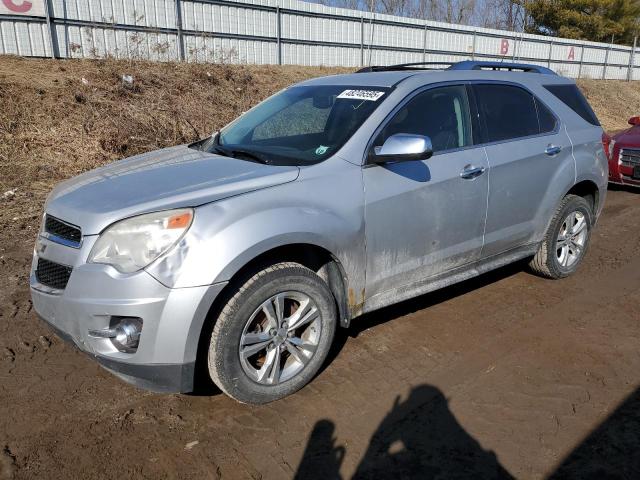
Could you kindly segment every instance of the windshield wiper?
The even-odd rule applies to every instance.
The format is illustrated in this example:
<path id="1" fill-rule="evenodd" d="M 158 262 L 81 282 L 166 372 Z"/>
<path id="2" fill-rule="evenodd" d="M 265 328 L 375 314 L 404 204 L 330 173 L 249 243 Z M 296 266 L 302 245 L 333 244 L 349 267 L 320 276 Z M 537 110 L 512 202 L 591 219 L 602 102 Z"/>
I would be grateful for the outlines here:
<path id="1" fill-rule="evenodd" d="M 230 150 L 234 158 L 240 158 L 244 157 L 248 159 L 256 161 L 260 163 L 267 164 L 271 162 L 261 155 L 257 154 L 253 152 L 240 149 L 234 149 Z"/>
<path id="2" fill-rule="evenodd" d="M 271 162 L 267 159 L 260 155 L 253 152 L 241 149 L 228 149 L 218 145 L 214 145 L 212 148 L 215 152 L 229 157 L 242 159 L 242 158 L 264 164 L 270 164 Z"/>

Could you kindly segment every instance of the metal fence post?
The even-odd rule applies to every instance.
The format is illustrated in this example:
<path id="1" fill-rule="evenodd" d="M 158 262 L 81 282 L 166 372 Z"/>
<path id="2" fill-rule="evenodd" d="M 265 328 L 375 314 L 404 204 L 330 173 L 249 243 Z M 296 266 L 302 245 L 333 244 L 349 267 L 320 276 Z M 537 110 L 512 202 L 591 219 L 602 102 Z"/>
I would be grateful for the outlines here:
<path id="1" fill-rule="evenodd" d="M 515 62 L 516 48 L 517 50 L 518 37 L 516 36 L 513 37 L 514 45 L 512 55 L 512 62 Z"/>
<path id="2" fill-rule="evenodd" d="M 548 56 L 547 67 L 550 68 L 551 66 L 552 53 L 554 44 L 553 40 L 551 40 L 549 44 L 549 51 Z"/>
<path id="3" fill-rule="evenodd" d="M 45 0 L 45 5 L 46 21 L 49 32 L 49 40 L 50 44 L 51 58 L 59 58 L 59 49 L 55 30 L 53 24 L 52 20 L 53 14 L 53 9 L 51 4 L 51 0 Z"/>
<path id="4" fill-rule="evenodd" d="M 471 59 L 474 60 L 475 60 L 476 42 L 477 32 L 475 29 L 473 32 L 472 42 L 472 46 Z"/>
<path id="5" fill-rule="evenodd" d="M 578 75 L 578 79 L 581 78 L 581 74 L 583 65 L 584 47 L 584 45 L 581 45 L 581 51 L 579 65 Z"/>
<path id="6" fill-rule="evenodd" d="M 633 80 L 635 65 L 635 53 L 637 42 L 637 36 L 635 36 L 633 42 L 633 46 L 630 55 L 629 65 L 627 75 L 627 81 L 629 81 Z"/>
<path id="7" fill-rule="evenodd" d="M 608 63 L 608 59 L 611 46 L 611 43 L 613 43 L 613 35 L 612 38 L 611 42 L 608 46 L 605 55 L 605 59 L 603 68 L 602 72 L 602 76 L 601 79 L 606 79 L 606 72 Z"/>
<path id="8" fill-rule="evenodd" d="M 179 57 L 180 61 L 185 61 L 185 48 L 183 35 L 182 30 L 182 21 L 181 0 L 175 0 L 176 12 L 175 10 L 176 19 L 177 39 L 178 45 L 178 49 Z"/>
<path id="9" fill-rule="evenodd" d="M 360 20 L 360 35 L 361 39 L 360 46 L 360 67 L 364 66 L 363 65 L 364 59 L 364 19 L 361 15 Z"/>
<path id="10" fill-rule="evenodd" d="M 423 62 L 426 62 L 427 38 L 428 31 L 426 22 L 425 22 L 423 34 Z"/>
<path id="11" fill-rule="evenodd" d="M 375 15 L 374 13 L 373 15 L 370 19 L 370 38 L 368 50 L 368 66 L 371 66 L 372 52 L 372 47 L 374 32 L 374 27 L 373 18 Z"/>
<path id="12" fill-rule="evenodd" d="M 276 23 L 277 37 L 277 55 L 278 65 L 282 65 L 282 60 L 281 37 L 281 13 L 280 6 L 276 6 L 276 17 L 277 25 Z"/>

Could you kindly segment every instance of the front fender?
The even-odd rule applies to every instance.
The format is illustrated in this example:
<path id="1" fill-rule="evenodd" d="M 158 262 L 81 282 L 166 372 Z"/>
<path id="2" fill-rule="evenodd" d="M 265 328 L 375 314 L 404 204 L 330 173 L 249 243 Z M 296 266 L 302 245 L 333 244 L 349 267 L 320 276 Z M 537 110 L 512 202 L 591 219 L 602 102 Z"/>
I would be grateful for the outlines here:
<path id="1" fill-rule="evenodd" d="M 303 243 L 314 245 L 329 251 L 341 264 L 350 287 L 359 292 L 364 284 L 364 250 L 363 205 L 360 168 L 340 160 L 340 168 L 330 164 L 320 164 L 303 171 L 297 181 L 235 197 L 196 208 L 193 226 L 183 240 L 168 254 L 146 269 L 150 274 L 169 287 L 193 287 L 229 281 L 243 266 L 264 252 L 280 246 Z"/>

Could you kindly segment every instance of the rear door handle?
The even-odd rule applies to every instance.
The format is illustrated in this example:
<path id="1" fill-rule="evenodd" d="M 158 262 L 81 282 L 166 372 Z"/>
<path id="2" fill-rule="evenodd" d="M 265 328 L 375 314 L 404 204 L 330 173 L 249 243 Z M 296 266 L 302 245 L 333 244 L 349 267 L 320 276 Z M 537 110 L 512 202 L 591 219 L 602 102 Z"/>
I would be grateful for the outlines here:
<path id="1" fill-rule="evenodd" d="M 473 179 L 481 175 L 485 172 L 485 167 L 482 166 L 478 167 L 468 164 L 470 165 L 466 165 L 460 174 L 460 177 L 464 179 Z"/>
<path id="2" fill-rule="evenodd" d="M 562 148 L 562 147 L 549 144 L 546 148 L 545 150 L 545 154 L 549 156 L 553 156 L 559 154 Z"/>

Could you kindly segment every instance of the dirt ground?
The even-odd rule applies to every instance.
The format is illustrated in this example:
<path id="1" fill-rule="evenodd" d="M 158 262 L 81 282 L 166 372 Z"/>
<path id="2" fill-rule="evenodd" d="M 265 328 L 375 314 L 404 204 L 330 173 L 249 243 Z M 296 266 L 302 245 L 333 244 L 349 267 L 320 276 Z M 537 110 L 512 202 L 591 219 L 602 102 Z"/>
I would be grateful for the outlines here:
<path id="1" fill-rule="evenodd" d="M 19 172 L 7 156 L 0 157 L 2 192 L 17 186 L 16 194 L 0 200 L 0 455 L 0 479 L 141 478 L 385 478 L 391 475 L 398 478 L 640 478 L 640 191 L 612 188 L 585 262 L 576 275 L 561 281 L 543 280 L 528 273 L 520 263 L 476 279 L 358 318 L 350 329 L 340 331 L 329 362 L 313 383 L 289 398 L 261 407 L 244 406 L 216 392 L 198 395 L 160 395 L 142 391 L 121 382 L 53 334 L 32 312 L 28 288 L 28 269 L 44 191 L 64 173 L 64 157 L 54 170 L 35 173 L 35 167 Z M 37 166 L 37 152 L 48 145 L 21 144 L 20 124 L 3 123 L 0 108 L 0 155 L 32 155 Z M 16 87 L 15 72 L 24 60 L 0 61 L 0 89 Z M 61 144 L 56 155 L 63 157 L 68 146 Z M 46 67 L 41 69 L 40 82 L 46 82 Z M 0 94 L 2 108 L 11 103 Z M 49 123 L 55 115 L 42 113 Z M 89 165 L 68 170 L 68 175 Z"/>

